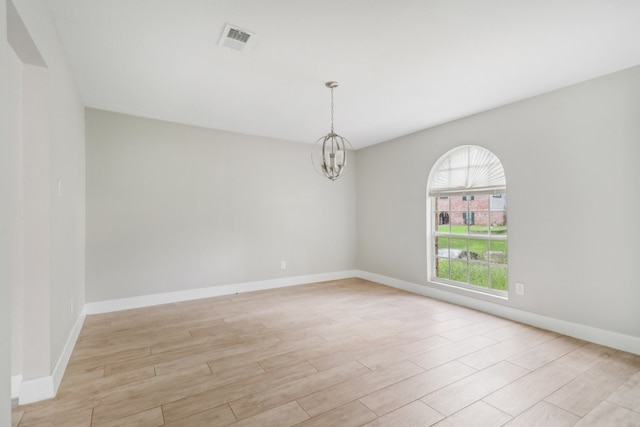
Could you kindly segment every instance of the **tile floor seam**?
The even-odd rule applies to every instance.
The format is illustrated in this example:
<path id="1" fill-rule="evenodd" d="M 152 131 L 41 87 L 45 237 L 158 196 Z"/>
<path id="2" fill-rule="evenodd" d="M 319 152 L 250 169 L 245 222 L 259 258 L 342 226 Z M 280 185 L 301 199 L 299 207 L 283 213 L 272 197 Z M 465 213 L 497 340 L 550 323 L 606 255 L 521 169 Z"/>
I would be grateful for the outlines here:
<path id="1" fill-rule="evenodd" d="M 506 415 L 510 416 L 513 419 L 525 412 L 534 406 L 538 403 L 538 401 L 533 404 L 529 407 L 519 413 L 520 414 L 514 415 L 510 414 L 486 401 L 482 398 L 483 399 L 479 399 L 471 404 L 467 405 L 467 407 L 471 406 L 476 403 L 481 401 L 486 404 Z"/>
<path id="2" fill-rule="evenodd" d="M 557 405 L 552 402 L 549 401 L 545 399 L 543 399 L 536 403 L 538 403 L 543 402 L 556 408 L 562 411 L 564 411 L 573 415 L 581 419 L 585 416 L 583 415 L 577 414 L 568 409 L 562 407 Z M 598 404 L 601 403 L 600 401 Z M 594 409 L 596 405 L 595 404 Z"/>

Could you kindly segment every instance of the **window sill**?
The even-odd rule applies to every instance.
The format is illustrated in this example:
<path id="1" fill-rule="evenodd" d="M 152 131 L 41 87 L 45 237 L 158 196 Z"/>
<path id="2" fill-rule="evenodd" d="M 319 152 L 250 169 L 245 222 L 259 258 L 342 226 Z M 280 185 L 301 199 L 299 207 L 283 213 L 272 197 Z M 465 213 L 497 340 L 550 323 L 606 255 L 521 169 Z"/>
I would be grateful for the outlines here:
<path id="1" fill-rule="evenodd" d="M 443 288 L 446 290 L 452 290 L 461 291 L 465 294 L 469 294 L 475 296 L 482 296 L 508 301 L 508 291 L 490 289 L 486 288 L 478 287 L 471 285 L 467 285 L 459 283 L 430 279 L 427 284 Z"/>

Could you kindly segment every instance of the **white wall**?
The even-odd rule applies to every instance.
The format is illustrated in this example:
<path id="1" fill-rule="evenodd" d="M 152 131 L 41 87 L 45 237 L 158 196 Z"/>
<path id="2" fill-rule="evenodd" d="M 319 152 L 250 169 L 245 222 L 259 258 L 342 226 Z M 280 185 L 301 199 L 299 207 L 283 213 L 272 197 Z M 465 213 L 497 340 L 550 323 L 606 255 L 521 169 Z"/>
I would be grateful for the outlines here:
<path id="1" fill-rule="evenodd" d="M 13 276 L 14 239 L 11 235 L 11 228 L 14 205 L 15 174 L 12 166 L 15 148 L 9 141 L 8 117 L 9 113 L 8 102 L 1 102 L 0 107 L 0 282 L 4 285 L 0 286 L 0 342 L 7 343 L 11 342 L 11 287 L 4 284 L 11 283 Z M 0 425 L 5 426 L 11 425 L 11 393 L 10 389 L 11 365 L 11 351 L 0 351 Z M 8 80 L 9 74 L 8 69 L 9 47 L 5 36 L 3 36 L 0 45 L 0 100 L 10 100 Z M 0 34 L 7 35 L 6 22 L 6 0 L 0 0 Z"/>
<path id="2" fill-rule="evenodd" d="M 361 270 L 450 292 L 458 292 L 427 282 L 426 189 L 429 171 L 439 157 L 457 145 L 474 144 L 486 147 L 499 157 L 505 169 L 508 191 L 510 293 L 508 301 L 478 297 L 524 311 L 640 338 L 640 291 L 636 266 L 640 260 L 638 216 L 640 212 L 638 185 L 640 179 L 640 67 L 620 72 L 364 149 L 358 152 L 358 203 L 357 266 Z M 526 283 L 526 296 L 514 295 L 515 281 Z"/>
<path id="3" fill-rule="evenodd" d="M 50 173 L 51 145 L 49 128 L 48 93 L 48 73 L 46 68 L 23 64 L 22 117 L 22 128 L 20 145 L 22 149 L 22 221 L 20 221 L 23 254 L 20 266 L 24 270 L 16 283 L 13 291 L 22 292 L 22 310 L 16 307 L 15 311 L 22 311 L 23 319 L 22 326 L 22 366 L 24 379 L 29 380 L 48 376 L 51 372 L 51 344 L 50 340 L 51 320 L 51 294 L 52 290 L 51 273 L 52 228 L 51 213 Z"/>
<path id="4" fill-rule="evenodd" d="M 12 232 L 12 259 L 11 278 L 8 282 L 12 291 L 11 307 L 12 319 L 12 339 L 11 343 L 12 357 L 12 375 L 21 375 L 23 371 L 22 357 L 23 353 L 23 287 L 24 271 L 23 256 L 24 252 L 22 182 L 22 166 L 23 162 L 22 149 L 23 73 L 23 64 L 12 48 L 9 48 L 7 58 L 9 74 L 8 79 L 12 83 L 9 87 L 9 105 L 13 106 L 8 111 L 9 134 L 7 141 L 11 141 L 12 152 L 11 167 L 12 176 L 10 181 L 13 187 L 9 212 L 10 216 L 7 222 Z"/>
<path id="5" fill-rule="evenodd" d="M 87 301 L 92 302 L 287 277 L 312 275 L 353 269 L 355 262 L 355 172 L 335 182 L 331 182 L 317 174 L 310 163 L 310 145 L 249 136 L 87 109 L 86 113 L 87 153 Z M 286 271 L 279 268 L 282 260 L 287 262 Z"/>
<path id="6" fill-rule="evenodd" d="M 24 228 L 13 243 L 12 285 L 13 291 L 23 294 L 14 296 L 14 317 L 21 317 L 22 322 L 15 322 L 12 343 L 13 373 L 25 375 L 20 394 L 32 386 L 37 388 L 45 382 L 49 385 L 44 397 L 56 387 L 54 375 L 61 376 L 84 303 L 84 186 L 84 110 L 57 39 L 57 35 L 45 2 L 41 0 L 15 0 L 11 9 L 9 40 L 17 55 L 8 55 L 12 63 L 9 83 L 11 87 L 21 86 L 23 91 L 13 90 L 10 100 L 13 119 L 10 143 L 13 148 L 15 195 L 11 201 L 11 211 L 24 214 L 24 226 L 14 218 L 14 229 Z"/>

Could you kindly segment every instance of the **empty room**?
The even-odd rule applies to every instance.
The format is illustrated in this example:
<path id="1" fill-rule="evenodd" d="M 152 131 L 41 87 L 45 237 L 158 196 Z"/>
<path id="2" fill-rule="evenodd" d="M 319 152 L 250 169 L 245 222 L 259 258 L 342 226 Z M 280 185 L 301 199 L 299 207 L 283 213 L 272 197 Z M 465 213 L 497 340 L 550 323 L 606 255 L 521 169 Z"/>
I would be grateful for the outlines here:
<path id="1" fill-rule="evenodd" d="M 0 340 L 0 426 L 624 426 L 640 426 L 640 315 L 638 197 L 640 178 L 640 2 L 633 0 L 483 1 L 377 0 L 0 0 L 2 27 L 0 137 Z"/>

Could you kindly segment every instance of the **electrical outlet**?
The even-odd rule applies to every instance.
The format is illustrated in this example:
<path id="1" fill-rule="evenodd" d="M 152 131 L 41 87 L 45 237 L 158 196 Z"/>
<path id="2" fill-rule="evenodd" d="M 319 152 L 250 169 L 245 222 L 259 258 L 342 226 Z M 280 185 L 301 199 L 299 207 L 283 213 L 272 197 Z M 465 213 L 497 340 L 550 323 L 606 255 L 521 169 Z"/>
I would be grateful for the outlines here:
<path id="1" fill-rule="evenodd" d="M 287 268 L 286 261 L 281 261 L 280 268 L 284 270 L 285 269 Z"/>
<path id="2" fill-rule="evenodd" d="M 516 285 L 516 294 L 520 295 L 524 295 L 525 293 L 525 287 L 524 283 L 517 282 Z"/>

